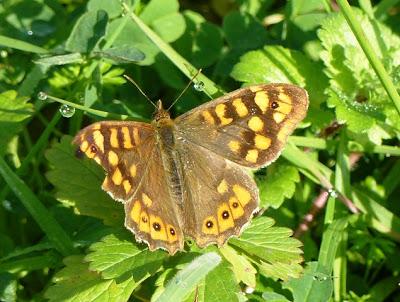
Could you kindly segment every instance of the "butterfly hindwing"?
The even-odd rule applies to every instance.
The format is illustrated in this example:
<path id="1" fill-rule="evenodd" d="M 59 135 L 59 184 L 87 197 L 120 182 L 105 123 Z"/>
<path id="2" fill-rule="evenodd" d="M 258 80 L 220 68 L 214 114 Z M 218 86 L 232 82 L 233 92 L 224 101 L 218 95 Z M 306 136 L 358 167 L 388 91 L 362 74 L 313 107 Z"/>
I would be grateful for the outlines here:
<path id="1" fill-rule="evenodd" d="M 249 221 L 253 213 L 257 210 L 259 201 L 258 188 L 247 170 L 217 154 L 189 142 L 178 140 L 177 150 L 183 169 L 183 180 L 185 201 L 183 205 L 184 233 L 195 239 L 198 246 L 203 247 L 215 242 L 219 246 L 225 243 L 228 238 L 239 235 L 243 228 Z"/>
<path id="2" fill-rule="evenodd" d="M 178 131 L 182 137 L 243 166 L 254 168 L 259 168 L 275 160 L 279 155 L 288 137 L 293 131 L 297 125 L 305 116 L 308 106 L 308 99 L 307 92 L 300 87 L 288 84 L 266 84 L 264 85 L 257 85 L 239 89 L 191 110 L 175 120 Z"/>

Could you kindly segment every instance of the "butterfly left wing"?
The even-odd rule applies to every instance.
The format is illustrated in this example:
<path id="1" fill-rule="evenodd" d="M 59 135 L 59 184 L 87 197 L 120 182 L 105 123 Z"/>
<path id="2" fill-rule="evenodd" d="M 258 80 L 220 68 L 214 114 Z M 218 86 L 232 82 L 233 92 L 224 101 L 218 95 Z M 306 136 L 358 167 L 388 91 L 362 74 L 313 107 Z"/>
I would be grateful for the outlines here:
<path id="1" fill-rule="evenodd" d="M 305 90 L 297 86 L 289 84 L 262 84 L 239 89 L 200 106 L 180 116 L 175 120 L 177 132 L 186 140 L 203 147 L 243 166 L 257 168 L 267 165 L 278 157 L 285 144 L 288 137 L 305 116 L 308 108 L 308 96 Z"/>
<path id="2" fill-rule="evenodd" d="M 169 193 L 168 186 L 159 148 L 156 141 L 154 128 L 149 124 L 137 122 L 126 122 L 108 121 L 93 124 L 85 128 L 78 133 L 73 141 L 78 147 L 77 153 L 93 159 L 104 168 L 107 174 L 101 187 L 115 199 L 124 203 L 125 209 L 125 226 L 133 232 L 137 240 L 146 242 L 151 250 L 159 248 L 165 249 L 171 254 L 183 249 L 184 238 L 175 203 Z"/>

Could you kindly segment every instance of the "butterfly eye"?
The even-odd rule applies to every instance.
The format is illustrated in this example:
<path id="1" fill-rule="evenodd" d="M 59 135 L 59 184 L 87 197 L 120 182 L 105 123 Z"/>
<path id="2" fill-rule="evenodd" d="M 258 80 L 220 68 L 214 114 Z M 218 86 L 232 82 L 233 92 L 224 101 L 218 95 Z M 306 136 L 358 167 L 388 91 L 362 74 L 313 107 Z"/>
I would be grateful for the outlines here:
<path id="1" fill-rule="evenodd" d="M 213 226 L 213 222 L 211 221 L 207 221 L 206 224 L 207 229 L 208 228 L 212 228 Z"/>
<path id="2" fill-rule="evenodd" d="M 275 101 L 274 100 L 271 104 L 271 108 L 273 109 L 277 109 L 279 106 L 279 104 Z"/>
<path id="3" fill-rule="evenodd" d="M 155 231 L 160 231 L 161 227 L 159 223 L 153 223 L 153 227 Z"/>
<path id="4" fill-rule="evenodd" d="M 223 211 L 222 216 L 223 219 L 228 219 L 229 218 L 229 214 L 228 211 Z"/>
<path id="5" fill-rule="evenodd" d="M 172 228 L 170 228 L 170 234 L 174 236 L 175 234 L 175 230 Z"/>
<path id="6" fill-rule="evenodd" d="M 97 153 L 97 147 L 93 145 L 90 146 L 90 151 L 93 153 Z"/>
<path id="7" fill-rule="evenodd" d="M 233 202 L 232 205 L 233 208 L 237 208 L 238 207 L 238 203 L 237 202 Z"/>

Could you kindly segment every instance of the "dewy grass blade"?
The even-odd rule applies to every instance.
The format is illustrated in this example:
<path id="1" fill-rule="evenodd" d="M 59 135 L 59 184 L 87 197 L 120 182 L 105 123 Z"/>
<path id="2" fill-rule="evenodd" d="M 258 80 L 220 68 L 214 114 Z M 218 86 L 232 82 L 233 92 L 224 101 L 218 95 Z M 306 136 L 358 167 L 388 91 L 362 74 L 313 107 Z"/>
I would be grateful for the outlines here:
<path id="1" fill-rule="evenodd" d="M 158 302 L 179 301 L 183 301 L 187 295 L 191 293 L 196 287 L 199 282 L 212 270 L 221 262 L 221 257 L 217 254 L 213 252 L 204 254 L 199 257 L 195 259 L 190 263 L 182 270 L 177 273 L 171 280 L 166 287 L 164 291 L 156 300 Z"/>
<path id="2" fill-rule="evenodd" d="M 61 226 L 44 206 L 32 191 L 28 187 L 9 167 L 2 157 L 0 157 L 0 174 L 11 189 L 35 220 L 59 252 L 65 256 L 75 253 L 75 250 L 71 239 Z"/>
<path id="3" fill-rule="evenodd" d="M 192 78 L 195 73 L 197 72 L 197 68 L 192 65 L 178 53 L 168 44 L 165 42 L 153 31 L 144 23 L 143 23 L 139 17 L 132 13 L 130 8 L 123 2 L 123 7 L 132 19 L 141 29 L 147 36 L 171 61 L 176 66 L 189 78 Z M 217 87 L 217 85 L 207 77 L 201 73 L 197 77 L 197 81 L 204 83 L 204 92 L 210 96 L 214 98 L 221 95 L 223 91 Z"/>

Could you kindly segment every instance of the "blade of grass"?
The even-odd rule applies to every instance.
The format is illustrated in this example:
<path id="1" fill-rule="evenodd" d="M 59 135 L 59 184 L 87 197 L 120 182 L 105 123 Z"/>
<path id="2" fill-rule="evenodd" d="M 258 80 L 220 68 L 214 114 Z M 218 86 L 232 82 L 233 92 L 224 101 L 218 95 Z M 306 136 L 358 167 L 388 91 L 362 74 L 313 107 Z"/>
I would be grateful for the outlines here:
<path id="1" fill-rule="evenodd" d="M 390 8 L 396 5 L 400 2 L 400 0 L 383 0 L 379 2 L 374 8 L 375 13 L 374 14 L 377 19 L 381 20 L 386 19 L 383 17 L 388 15 L 387 12 Z"/>
<path id="2" fill-rule="evenodd" d="M 61 254 L 65 256 L 72 254 L 75 252 L 72 241 L 68 235 L 36 196 L 29 188 L 11 169 L 4 160 L 3 158 L 0 158 L 0 174 L 14 193 L 20 200 L 24 206 L 32 216 L 36 222 Z"/>
<path id="3" fill-rule="evenodd" d="M 192 78 L 197 71 L 197 69 L 172 48 L 169 44 L 165 42 L 153 31 L 143 22 L 142 22 L 140 18 L 134 14 L 126 3 L 122 3 L 123 6 L 126 12 L 131 18 L 139 27 L 154 44 L 161 50 L 164 55 L 170 59 L 173 64 L 185 74 L 188 78 Z M 196 79 L 199 82 L 204 82 L 204 87 L 203 91 L 211 97 L 214 98 L 223 94 L 223 91 L 212 81 L 207 77 L 200 72 Z"/>
<path id="4" fill-rule="evenodd" d="M 6 36 L 0 35 L 0 45 L 11 48 L 21 50 L 27 52 L 42 54 L 48 53 L 48 50 L 35 45 L 27 42 L 12 38 Z"/>
<path id="5" fill-rule="evenodd" d="M 346 0 L 338 0 L 337 2 L 342 12 L 355 36 L 364 52 L 371 65 L 375 71 L 378 77 L 386 91 L 388 95 L 394 104 L 400 116 L 400 97 L 389 75 L 386 71 L 382 63 L 378 57 L 375 53 L 370 43 L 364 33 L 359 23 L 356 19 L 349 4 Z"/>
<path id="6" fill-rule="evenodd" d="M 0 272 L 10 272 L 16 274 L 25 271 L 30 271 L 43 269 L 50 268 L 55 268 L 61 261 L 60 257 L 59 257 L 54 253 L 46 253 L 45 255 L 39 256 L 28 257 L 21 259 L 0 263 Z"/>
<path id="7" fill-rule="evenodd" d="M 41 135 L 32 148 L 29 148 L 29 152 L 22 162 L 20 167 L 17 169 L 16 174 L 19 176 L 24 174 L 29 165 L 43 147 L 48 144 L 48 139 L 51 133 L 62 116 L 57 112 L 53 117 L 53 118 L 42 133 Z M 10 188 L 7 186 L 5 186 L 0 193 L 0 200 L 4 200 L 9 192 L 10 192 Z"/>
<path id="8" fill-rule="evenodd" d="M 195 259 L 173 277 L 167 285 L 165 289 L 161 294 L 156 300 L 157 302 L 170 301 L 182 301 L 195 289 L 199 282 L 203 280 L 203 278 L 221 262 L 221 257 L 217 254 L 213 252 L 204 254 Z"/>
<path id="9" fill-rule="evenodd" d="M 52 100 L 62 104 L 64 104 L 89 113 L 97 116 L 109 119 L 120 120 L 145 120 L 138 117 L 133 118 L 127 115 L 122 115 L 111 113 L 104 111 L 93 109 L 86 106 L 85 106 L 71 102 L 52 96 L 46 94 L 42 92 L 38 93 L 42 95 L 38 98 L 44 98 Z"/>
<path id="10" fill-rule="evenodd" d="M 335 277 L 333 281 L 334 285 L 334 295 L 336 302 L 341 300 L 346 296 L 347 257 L 346 253 L 348 236 L 347 229 L 344 229 L 338 245 L 336 254 L 333 265 L 333 274 Z M 335 172 L 335 187 L 346 194 L 346 196 L 351 196 L 350 166 L 349 154 L 347 149 L 348 141 L 346 134 L 346 132 L 342 131 L 340 136 L 340 140 L 337 152 L 337 156 Z M 340 217 L 344 213 L 339 211 L 335 216 Z M 330 202 L 334 203 L 334 197 L 329 199 L 328 206 Z M 335 213 L 331 213 L 329 216 L 333 219 Z"/>

